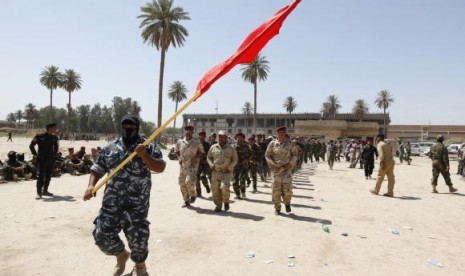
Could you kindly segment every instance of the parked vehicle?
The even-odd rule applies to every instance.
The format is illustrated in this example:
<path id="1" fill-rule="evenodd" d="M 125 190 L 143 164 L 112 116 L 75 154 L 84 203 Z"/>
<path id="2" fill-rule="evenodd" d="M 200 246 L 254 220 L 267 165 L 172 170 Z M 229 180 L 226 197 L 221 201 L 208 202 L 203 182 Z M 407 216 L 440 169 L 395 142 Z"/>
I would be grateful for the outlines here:
<path id="1" fill-rule="evenodd" d="M 436 143 L 430 142 L 418 142 L 419 148 L 420 146 L 421 155 L 428 155 L 428 154 L 430 150 L 431 146 L 432 146 Z"/>
<path id="2" fill-rule="evenodd" d="M 410 144 L 411 148 L 411 155 L 414 156 L 419 156 L 423 154 L 423 152 L 422 152 L 420 147 L 418 143 L 412 143 Z"/>
<path id="3" fill-rule="evenodd" d="M 460 149 L 461 145 L 462 144 L 452 144 L 447 147 L 447 149 L 449 154 L 454 154 L 454 155 L 458 154 L 458 150 Z"/>

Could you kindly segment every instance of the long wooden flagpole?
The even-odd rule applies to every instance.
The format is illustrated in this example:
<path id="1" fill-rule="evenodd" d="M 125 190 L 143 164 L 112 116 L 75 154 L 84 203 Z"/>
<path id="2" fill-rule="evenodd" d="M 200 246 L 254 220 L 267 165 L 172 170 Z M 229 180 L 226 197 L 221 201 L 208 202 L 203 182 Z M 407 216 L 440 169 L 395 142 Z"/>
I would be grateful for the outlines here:
<path id="1" fill-rule="evenodd" d="M 176 112 L 153 133 L 147 138 L 143 145 L 146 146 L 158 136 L 161 132 L 165 130 L 168 125 L 181 113 L 193 102 L 197 100 L 201 95 L 200 91 L 197 91 L 193 97 L 187 102 Z M 92 193 L 95 197 L 97 191 L 104 185 L 117 173 L 128 163 L 138 154 L 134 151 L 127 157 L 113 170 L 98 184 L 93 188 Z"/>

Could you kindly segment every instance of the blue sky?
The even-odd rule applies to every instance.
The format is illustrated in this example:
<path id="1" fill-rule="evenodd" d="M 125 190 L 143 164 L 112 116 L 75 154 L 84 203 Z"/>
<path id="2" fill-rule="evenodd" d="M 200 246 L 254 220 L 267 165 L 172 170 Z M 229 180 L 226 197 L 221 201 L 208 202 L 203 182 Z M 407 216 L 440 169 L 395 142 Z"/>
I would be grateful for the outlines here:
<path id="1" fill-rule="evenodd" d="M 334 0 L 316 1 L 304 0 L 284 23 L 280 33 L 261 51 L 270 63 L 270 73 L 267 80 L 258 85 L 258 112 L 285 112 L 282 103 L 287 96 L 295 97 L 299 105 L 296 112 L 319 112 L 321 105 L 329 95 L 334 94 L 341 100 L 342 108 L 340 112 L 350 112 L 356 99 L 365 99 L 369 104 L 371 113 L 380 111 L 372 104 L 379 90 L 388 89 L 396 99 L 390 110 L 392 124 L 464 124 L 465 66 L 465 0 Z M 82 75 L 83 87 L 72 95 L 72 105 L 101 103 L 109 106 L 114 96 L 129 97 L 141 103 L 143 120 L 156 121 L 160 53 L 154 48 L 143 43 L 140 33 L 140 8 L 148 1 L 96 0 L 26 0 L 22 1 L 2 1 L 0 12 L 0 92 L 3 97 L 0 103 L 0 118 L 4 120 L 8 113 L 21 109 L 30 102 L 41 108 L 49 104 L 49 93 L 39 82 L 39 74 L 45 66 L 56 65 L 62 70 L 73 69 Z M 170 48 L 166 56 L 163 121 L 169 118 L 174 111 L 174 105 L 166 96 L 170 83 L 181 80 L 189 90 L 188 98 L 192 96 L 199 80 L 210 68 L 229 57 L 251 31 L 285 5 L 290 4 L 292 0 L 175 0 L 173 4 L 184 8 L 192 19 L 181 23 L 190 31 L 183 48 Z M 208 92 L 186 110 L 187 113 L 214 113 L 218 102 L 218 113 L 239 113 L 246 100 L 253 103 L 253 86 L 243 81 L 238 66 L 212 86 Z M 67 92 L 59 90 L 54 92 L 54 106 L 65 108 L 68 100 Z"/>

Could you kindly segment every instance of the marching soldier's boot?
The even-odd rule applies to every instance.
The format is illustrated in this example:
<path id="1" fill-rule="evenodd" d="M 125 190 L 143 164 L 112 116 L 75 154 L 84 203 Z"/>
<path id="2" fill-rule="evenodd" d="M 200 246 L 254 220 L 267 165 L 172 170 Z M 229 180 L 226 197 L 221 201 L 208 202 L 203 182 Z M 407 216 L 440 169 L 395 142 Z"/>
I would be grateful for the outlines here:
<path id="1" fill-rule="evenodd" d="M 449 192 L 452 193 L 459 191 L 457 190 L 459 189 L 454 188 L 453 185 L 449 185 Z"/>
<path id="2" fill-rule="evenodd" d="M 54 194 L 49 192 L 47 189 L 44 189 L 43 193 L 42 194 L 42 195 L 49 196 L 53 196 Z"/>
<path id="3" fill-rule="evenodd" d="M 438 192 L 435 185 L 431 186 L 434 187 L 432 189 L 432 193 L 438 193 Z"/>
<path id="4" fill-rule="evenodd" d="M 285 205 L 285 209 L 287 213 L 291 212 L 291 206 L 289 205 Z"/>
<path id="5" fill-rule="evenodd" d="M 117 263 L 114 270 L 113 275 L 114 276 L 119 276 L 123 274 L 125 269 L 126 262 L 127 262 L 130 256 L 129 252 L 124 249 L 121 252 L 116 255 Z"/>
<path id="6" fill-rule="evenodd" d="M 145 263 L 146 262 L 141 262 L 143 263 L 136 263 L 133 270 L 131 275 L 134 276 L 149 276 Z"/>
<path id="7" fill-rule="evenodd" d="M 230 207 L 229 208 L 229 204 L 230 203 L 226 202 L 224 204 L 224 210 L 227 211 L 228 211 Z"/>
<path id="8" fill-rule="evenodd" d="M 35 199 L 42 199 L 42 190 L 41 189 L 37 189 L 37 194 Z"/>

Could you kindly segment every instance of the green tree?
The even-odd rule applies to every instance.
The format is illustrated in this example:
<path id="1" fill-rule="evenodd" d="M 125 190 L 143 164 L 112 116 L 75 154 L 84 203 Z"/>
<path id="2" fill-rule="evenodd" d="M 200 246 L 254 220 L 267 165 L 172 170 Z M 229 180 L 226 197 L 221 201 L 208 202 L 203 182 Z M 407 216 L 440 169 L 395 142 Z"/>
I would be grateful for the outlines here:
<path id="1" fill-rule="evenodd" d="M 78 131 L 82 133 L 89 133 L 91 128 L 90 127 L 90 126 L 93 122 L 90 121 L 91 114 L 91 110 L 90 105 L 81 105 L 76 108 L 78 117 L 77 116 L 78 124 Z"/>
<path id="2" fill-rule="evenodd" d="M 242 108 L 242 113 L 246 115 L 246 120 L 245 118 L 246 124 L 246 129 L 248 129 L 249 121 L 249 117 L 251 113 L 252 115 L 253 110 L 254 110 L 250 102 L 245 102 Z"/>
<path id="3" fill-rule="evenodd" d="M 186 93 L 188 93 L 188 91 L 184 84 L 180 81 L 174 81 L 170 86 L 168 93 L 168 98 L 175 102 L 175 114 L 177 111 L 178 107 L 178 103 L 186 99 L 187 99 L 187 97 Z M 175 117 L 173 128 L 176 129 L 176 119 Z"/>
<path id="4" fill-rule="evenodd" d="M 336 115 L 341 107 L 339 98 L 334 95 L 330 95 L 327 99 L 322 105 L 321 111 L 323 114 L 323 116 L 329 116 L 333 118 L 335 118 Z"/>
<path id="5" fill-rule="evenodd" d="M 163 93 L 163 82 L 165 62 L 165 56 L 168 49 L 171 45 L 176 48 L 184 45 L 185 39 L 188 35 L 187 29 L 178 22 L 184 20 L 191 20 L 187 13 L 180 7 L 173 7 L 173 0 L 152 0 L 152 2 L 147 4 L 141 8 L 142 14 L 137 17 L 143 19 L 139 27 L 142 31 L 141 35 L 144 42 L 154 47 L 159 51 L 161 56 L 160 60 L 158 100 L 158 111 L 157 126 L 160 127 L 162 123 L 162 113 L 163 107 L 162 103 Z"/>
<path id="6" fill-rule="evenodd" d="M 391 105 L 394 101 L 394 99 L 390 92 L 387 90 L 382 90 L 380 91 L 379 91 L 377 96 L 374 102 L 376 106 L 380 109 L 383 109 L 383 114 L 384 114 L 383 118 L 384 122 L 383 126 L 384 128 L 384 134 L 387 138 L 387 134 L 386 115 L 386 111 Z"/>
<path id="7" fill-rule="evenodd" d="M 31 103 L 29 103 L 25 106 L 24 115 L 25 120 L 26 118 L 26 123 L 28 128 L 33 128 L 35 124 L 35 121 L 36 115 L 38 111 L 35 105 Z"/>
<path id="8" fill-rule="evenodd" d="M 66 126 L 66 132 L 70 132 L 70 119 L 72 110 L 71 103 L 71 93 L 80 89 L 81 89 L 82 83 L 81 76 L 72 69 L 66 69 L 65 72 L 62 77 L 62 81 L 60 85 L 61 88 L 68 92 L 69 99 L 67 108 L 68 110 Z"/>
<path id="9" fill-rule="evenodd" d="M 366 102 L 362 99 L 357 99 L 352 110 L 353 114 L 354 112 L 355 117 L 361 121 L 362 121 L 366 113 L 367 114 L 369 112 L 369 108 Z"/>
<path id="10" fill-rule="evenodd" d="M 283 105 L 283 109 L 284 107 L 289 114 L 289 125 L 288 125 L 290 128 L 292 121 L 292 112 L 294 112 L 298 105 L 298 104 L 294 97 L 290 96 L 289 96 L 284 100 Z"/>
<path id="11" fill-rule="evenodd" d="M 9 113 L 6 118 L 6 119 L 9 124 L 14 126 L 16 122 L 16 117 L 15 113 Z"/>
<path id="12" fill-rule="evenodd" d="M 259 54 L 252 62 L 248 64 L 243 66 L 240 70 L 242 71 L 242 78 L 247 82 L 251 82 L 254 86 L 254 96 L 253 119 L 253 134 L 256 130 L 256 123 L 257 101 L 257 81 L 266 81 L 267 77 L 270 70 L 269 63 L 266 59 L 266 57 Z"/>
<path id="13" fill-rule="evenodd" d="M 24 114 L 22 110 L 17 110 L 15 114 L 16 119 L 17 121 L 17 123 L 18 129 L 21 125 L 21 121 L 24 117 Z"/>
<path id="14" fill-rule="evenodd" d="M 48 89 L 50 90 L 50 101 L 49 112 L 51 112 L 48 117 L 48 121 L 51 122 L 55 120 L 53 105 L 53 90 L 57 89 L 60 85 L 62 81 L 62 73 L 59 72 L 59 68 L 56 66 L 52 65 L 44 68 L 42 71 L 40 75 L 40 83 Z"/>

